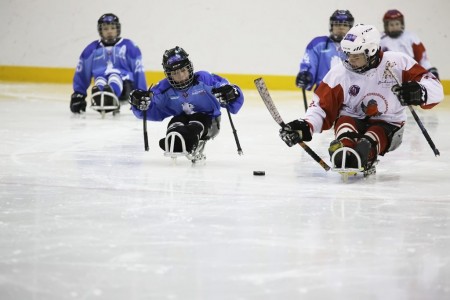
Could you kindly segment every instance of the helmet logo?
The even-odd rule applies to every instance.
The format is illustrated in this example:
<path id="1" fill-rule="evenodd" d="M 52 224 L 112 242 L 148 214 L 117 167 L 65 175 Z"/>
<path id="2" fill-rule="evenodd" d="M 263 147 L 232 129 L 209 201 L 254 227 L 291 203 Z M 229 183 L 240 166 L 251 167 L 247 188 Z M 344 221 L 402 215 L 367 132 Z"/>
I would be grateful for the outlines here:
<path id="1" fill-rule="evenodd" d="M 169 58 L 167 62 L 170 64 L 175 63 L 173 62 L 177 62 L 181 60 L 182 60 L 182 59 L 181 55 L 177 54 L 173 55 L 173 56 Z"/>
<path id="2" fill-rule="evenodd" d="M 353 34 L 347 34 L 346 36 L 345 34 L 344 40 L 348 40 L 354 42 L 356 40 L 357 36 Z"/>

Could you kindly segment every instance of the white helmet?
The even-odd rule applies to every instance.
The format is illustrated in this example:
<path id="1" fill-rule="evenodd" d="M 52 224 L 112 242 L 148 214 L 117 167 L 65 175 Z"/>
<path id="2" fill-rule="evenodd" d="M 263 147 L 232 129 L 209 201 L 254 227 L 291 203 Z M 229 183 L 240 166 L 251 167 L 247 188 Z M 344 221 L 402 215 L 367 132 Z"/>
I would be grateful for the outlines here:
<path id="1" fill-rule="evenodd" d="M 347 68 L 358 73 L 363 73 L 372 68 L 377 66 L 379 62 L 379 55 L 380 41 L 381 37 L 380 33 L 375 26 L 361 24 L 357 24 L 349 30 L 341 42 L 341 48 L 344 54 L 345 59 L 344 64 Z M 364 67 L 355 68 L 348 64 L 348 55 L 353 54 L 360 54 L 365 53 L 367 63 Z"/>

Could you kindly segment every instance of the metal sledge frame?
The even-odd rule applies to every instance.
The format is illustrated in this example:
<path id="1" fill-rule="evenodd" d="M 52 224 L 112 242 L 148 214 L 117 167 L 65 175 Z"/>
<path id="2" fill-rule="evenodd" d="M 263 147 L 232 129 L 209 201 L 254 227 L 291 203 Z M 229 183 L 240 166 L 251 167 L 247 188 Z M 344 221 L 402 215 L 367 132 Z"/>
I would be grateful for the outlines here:
<path id="1" fill-rule="evenodd" d="M 340 173 L 344 182 L 348 180 L 349 176 L 355 176 L 359 173 L 363 173 L 363 176 L 366 177 L 377 172 L 375 166 L 377 162 L 376 160 L 367 170 L 363 167 L 361 163 L 361 159 L 359 155 L 355 149 L 348 147 L 343 147 L 338 149 L 332 154 L 331 158 L 332 166 L 331 170 Z M 357 159 L 357 168 L 349 168 L 345 167 L 348 152 L 352 153 Z M 336 166 L 335 159 L 337 154 L 342 153 L 342 161 L 340 166 Z"/>
<path id="2" fill-rule="evenodd" d="M 166 135 L 165 141 L 165 147 L 166 151 L 164 152 L 164 156 L 170 157 L 175 161 L 177 157 L 184 156 L 193 163 L 207 159 L 203 152 L 206 142 L 205 140 L 200 140 L 198 145 L 194 151 L 190 152 L 187 151 L 184 139 L 179 132 L 174 131 Z M 175 142 L 175 138 L 179 138 L 181 142 L 182 150 L 181 152 L 174 152 Z M 169 144 L 169 138 L 171 138 L 170 145 Z"/>
<path id="3" fill-rule="evenodd" d="M 111 92 L 99 91 L 91 95 L 91 107 L 92 109 L 101 113 L 102 118 L 104 118 L 106 113 L 106 110 L 110 110 L 114 113 L 112 114 L 114 115 L 119 112 L 120 107 L 120 103 L 118 97 L 113 93 Z M 106 106 L 104 104 L 105 100 L 105 96 L 107 96 L 111 97 L 116 105 L 112 105 Z M 100 105 L 96 105 L 96 104 L 93 97 L 100 96 Z"/>

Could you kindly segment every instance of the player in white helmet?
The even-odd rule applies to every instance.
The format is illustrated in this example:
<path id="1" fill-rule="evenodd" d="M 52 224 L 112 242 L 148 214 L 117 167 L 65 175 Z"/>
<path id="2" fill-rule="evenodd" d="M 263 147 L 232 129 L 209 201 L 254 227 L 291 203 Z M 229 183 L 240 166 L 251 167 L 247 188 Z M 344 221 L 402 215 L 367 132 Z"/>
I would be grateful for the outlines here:
<path id="1" fill-rule="evenodd" d="M 402 130 L 406 120 L 405 106 L 412 105 L 427 109 L 431 108 L 443 100 L 443 88 L 440 82 L 425 69 L 410 57 L 403 53 L 390 51 L 384 53 L 380 48 L 380 33 L 374 26 L 370 25 L 357 24 L 347 33 L 341 42 L 341 46 L 344 56 L 342 64 L 337 65 L 330 70 L 314 93 L 313 102 L 303 118 L 292 121 L 280 130 L 280 137 L 288 146 L 292 146 L 300 141 L 310 141 L 314 133 L 319 133 L 334 127 L 335 139 L 330 143 L 329 152 L 334 168 L 344 169 L 348 168 L 370 170 L 378 155 L 382 155 L 397 148 L 402 140 Z M 350 148 L 344 159 L 343 154 L 333 156 L 334 152 L 342 148 Z M 397 84 L 395 77 L 399 78 L 401 85 Z"/>

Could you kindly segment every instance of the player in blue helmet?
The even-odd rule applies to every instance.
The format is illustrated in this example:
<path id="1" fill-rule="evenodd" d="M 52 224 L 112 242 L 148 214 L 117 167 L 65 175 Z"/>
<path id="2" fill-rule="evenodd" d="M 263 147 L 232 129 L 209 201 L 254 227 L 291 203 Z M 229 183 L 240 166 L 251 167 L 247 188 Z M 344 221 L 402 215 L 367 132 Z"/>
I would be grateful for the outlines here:
<path id="1" fill-rule="evenodd" d="M 156 121 L 161 121 L 168 117 L 173 117 L 169 122 L 165 138 L 160 140 L 159 145 L 165 152 L 166 156 L 184 155 L 193 160 L 204 157 L 202 153 L 206 141 L 215 137 L 219 132 L 220 127 L 221 107 L 226 108 L 235 115 L 243 105 L 244 97 L 240 88 L 218 75 L 203 71 L 194 72 L 193 65 L 187 52 L 179 46 L 165 51 L 163 57 L 162 64 L 166 78 L 147 91 L 138 89 L 131 92 L 131 98 L 132 110 L 136 117 L 141 119 L 145 116 L 147 120 Z"/>
<path id="2" fill-rule="evenodd" d="M 99 107 L 103 92 L 107 95 L 102 103 L 106 107 L 117 107 L 113 102 L 118 102 L 118 100 L 128 100 L 129 94 L 131 90 L 136 88 L 143 89 L 147 88 L 145 76 L 142 64 L 142 55 L 140 49 L 131 40 L 121 37 L 121 24 L 118 17 L 110 12 L 102 15 L 98 20 L 97 27 L 100 39 L 92 42 L 84 49 L 80 57 L 73 80 L 73 93 L 71 97 L 70 109 L 74 113 L 79 113 L 85 111 L 87 91 L 93 77 L 94 85 L 92 88 L 92 103 L 93 107 Z M 111 111 L 106 109 L 106 112 Z"/>
<path id="3" fill-rule="evenodd" d="M 334 65 L 341 62 L 339 49 L 341 40 L 354 24 L 354 18 L 349 10 L 337 10 L 330 16 L 329 23 L 329 36 L 320 36 L 313 39 L 307 46 L 303 57 L 300 63 L 300 67 L 299 72 L 296 78 L 296 86 L 310 91 L 314 86 L 317 88 L 323 78 Z"/>

